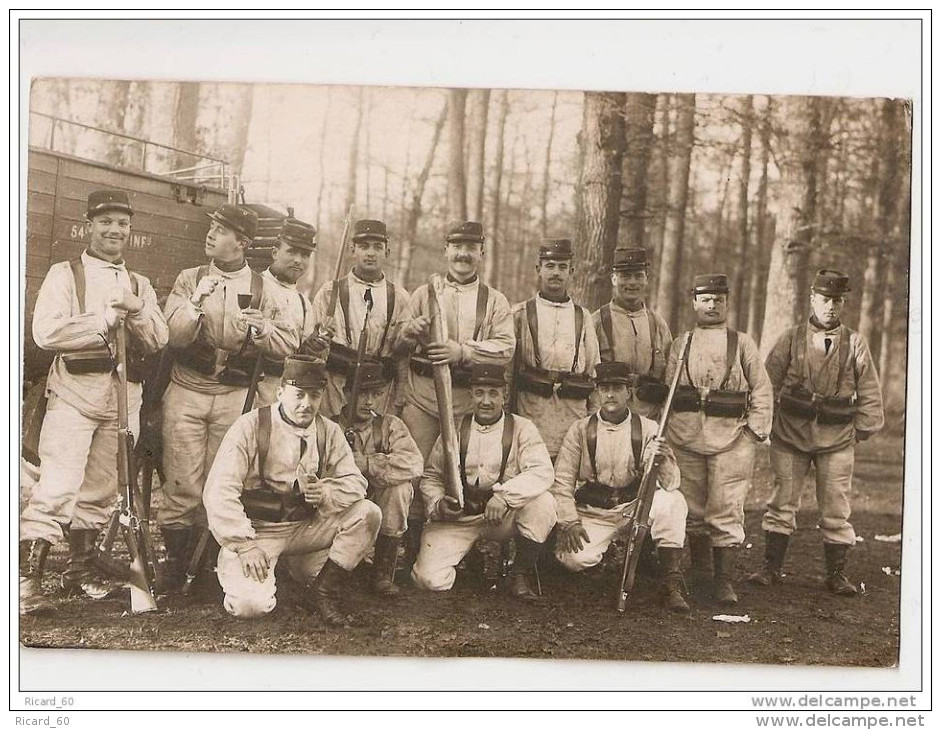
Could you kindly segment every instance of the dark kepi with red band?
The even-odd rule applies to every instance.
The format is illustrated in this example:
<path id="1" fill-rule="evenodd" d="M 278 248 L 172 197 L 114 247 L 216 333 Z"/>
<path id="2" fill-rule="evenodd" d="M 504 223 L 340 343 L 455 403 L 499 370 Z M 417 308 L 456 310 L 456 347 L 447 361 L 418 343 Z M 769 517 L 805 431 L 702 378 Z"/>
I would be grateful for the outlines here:
<path id="1" fill-rule="evenodd" d="M 488 385 L 501 386 L 505 384 L 505 370 L 504 366 L 496 364 L 476 364 L 470 369 L 469 381 L 470 385 Z"/>
<path id="2" fill-rule="evenodd" d="M 383 221 L 377 220 L 364 219 L 356 221 L 352 237 L 352 241 L 356 242 L 363 241 L 377 241 L 388 242 L 388 237 L 386 224 Z"/>
<path id="3" fill-rule="evenodd" d="M 816 272 L 814 280 L 811 287 L 814 292 L 827 296 L 840 296 L 850 291 L 849 275 L 841 271 L 830 269 L 821 269 Z"/>
<path id="4" fill-rule="evenodd" d="M 278 237 L 278 242 L 283 242 L 293 247 L 312 251 L 316 251 L 316 230 L 313 225 L 297 219 L 289 217 L 284 219 Z"/>
<path id="5" fill-rule="evenodd" d="M 639 271 L 648 269 L 650 265 L 648 259 L 647 249 L 635 247 L 620 247 L 615 249 L 613 258 L 612 271 Z"/>
<path id="6" fill-rule="evenodd" d="M 290 385 L 303 389 L 322 389 L 327 383 L 326 365 L 323 361 L 311 356 L 297 354 L 286 356 L 284 363 L 284 369 L 281 380 L 282 384 Z"/>
<path id="7" fill-rule="evenodd" d="M 453 223 L 450 227 L 446 237 L 446 243 L 461 243 L 465 242 L 483 244 L 485 240 L 482 223 L 475 221 L 464 221 Z"/>
<path id="8" fill-rule="evenodd" d="M 728 276 L 722 273 L 714 273 L 712 274 L 704 274 L 695 276 L 692 290 L 692 294 L 728 294 L 730 290 Z"/>
<path id="9" fill-rule="evenodd" d="M 560 238 L 562 239 L 550 239 L 546 240 L 540 245 L 539 254 L 539 260 L 569 260 L 574 258 L 573 245 L 570 239 Z"/>
<path id="10" fill-rule="evenodd" d="M 258 215 L 253 210 L 239 205 L 226 203 L 208 215 L 212 219 L 224 226 L 251 240 L 255 239 L 258 223 Z"/>
<path id="11" fill-rule="evenodd" d="M 133 215 L 133 211 L 131 207 L 127 193 L 123 191 L 113 190 L 99 190 L 92 192 L 88 195 L 86 209 L 86 217 L 90 218 L 108 211 L 117 211 L 125 213 L 129 215 Z"/>
<path id="12" fill-rule="evenodd" d="M 609 384 L 620 384 L 631 385 L 633 381 L 633 376 L 628 363 L 616 362 L 602 362 L 597 364 L 595 368 L 595 381 L 596 385 Z"/>

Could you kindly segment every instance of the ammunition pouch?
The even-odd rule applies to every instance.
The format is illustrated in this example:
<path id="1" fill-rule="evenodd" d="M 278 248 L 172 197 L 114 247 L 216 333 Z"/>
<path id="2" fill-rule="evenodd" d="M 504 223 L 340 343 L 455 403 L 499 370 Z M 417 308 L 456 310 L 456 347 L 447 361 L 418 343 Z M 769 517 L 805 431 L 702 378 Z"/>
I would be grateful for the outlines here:
<path id="1" fill-rule="evenodd" d="M 855 421 L 856 407 L 855 398 L 826 397 L 818 397 L 817 402 L 817 423 L 827 425 L 844 425 Z"/>
<path id="2" fill-rule="evenodd" d="M 493 494 L 492 489 L 475 488 L 469 485 L 464 490 L 464 501 L 463 514 L 466 516 L 476 516 L 484 514 L 486 505 Z"/>
<path id="3" fill-rule="evenodd" d="M 313 517 L 316 510 L 304 501 L 303 496 L 298 493 L 284 493 L 275 491 L 268 485 L 263 485 L 259 488 L 242 492 L 240 499 L 246 515 L 249 519 L 275 523 L 303 521 Z"/>
<path id="4" fill-rule="evenodd" d="M 817 411 L 814 394 L 803 389 L 796 389 L 789 391 L 781 391 L 779 398 L 779 406 L 782 412 L 791 415 L 812 420 L 816 419 Z"/>
<path id="5" fill-rule="evenodd" d="M 61 352 L 60 356 L 68 372 L 74 375 L 111 372 L 114 367 L 111 351 L 105 344 L 91 348 L 68 352 Z"/>
<path id="6" fill-rule="evenodd" d="M 216 362 L 216 348 L 198 339 L 192 343 L 173 352 L 176 362 L 195 371 L 200 374 L 211 377 L 215 374 Z"/>
<path id="7" fill-rule="evenodd" d="M 344 377 L 350 377 L 355 369 L 357 358 L 357 350 L 341 343 L 331 342 L 326 364 L 328 371 Z M 377 362 L 382 365 L 384 378 L 392 382 L 395 376 L 395 366 L 393 358 L 368 355 L 364 357 L 364 362 Z"/>
<path id="8" fill-rule="evenodd" d="M 588 376 L 583 374 L 546 370 L 524 365 L 518 375 L 518 385 L 520 390 L 548 398 L 557 392 L 560 398 L 576 400 L 586 400 L 594 389 L 593 380 Z"/>
<path id="9" fill-rule="evenodd" d="M 257 353 L 251 354 L 251 350 L 248 354 L 230 354 L 227 358 L 223 369 L 218 376 L 219 381 L 226 385 L 241 387 L 247 387 L 251 384 L 252 374 L 257 356 Z"/>
<path id="10" fill-rule="evenodd" d="M 613 509 L 620 505 L 633 501 L 636 497 L 640 487 L 642 476 L 638 475 L 625 487 L 614 487 L 592 480 L 586 481 L 583 486 L 576 491 L 574 497 L 577 504 L 589 505 L 601 509 Z"/>
<path id="11" fill-rule="evenodd" d="M 434 364 L 426 358 L 414 356 L 409 361 L 410 369 L 419 376 L 426 377 L 433 377 Z M 458 387 L 469 387 L 470 381 L 470 369 L 463 366 L 450 365 L 452 385 Z"/>
<path id="12" fill-rule="evenodd" d="M 703 412 L 708 416 L 728 418 L 741 418 L 745 416 L 748 407 L 749 395 L 748 391 L 723 390 L 710 388 L 703 403 Z"/>
<path id="13" fill-rule="evenodd" d="M 672 406 L 673 412 L 695 412 L 702 409 L 702 401 L 699 389 L 694 386 L 686 385 L 678 385 L 675 391 Z"/>
<path id="14" fill-rule="evenodd" d="M 644 374 L 637 376 L 635 384 L 635 394 L 638 399 L 644 402 L 659 405 L 664 403 L 669 393 L 669 386 L 652 376 Z"/>

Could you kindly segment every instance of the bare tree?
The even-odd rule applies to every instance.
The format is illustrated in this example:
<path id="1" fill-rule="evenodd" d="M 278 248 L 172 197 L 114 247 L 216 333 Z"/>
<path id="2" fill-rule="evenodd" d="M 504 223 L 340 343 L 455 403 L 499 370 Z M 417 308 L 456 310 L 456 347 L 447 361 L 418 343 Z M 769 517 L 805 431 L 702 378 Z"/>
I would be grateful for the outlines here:
<path id="1" fill-rule="evenodd" d="M 647 200 L 647 190 L 648 170 L 653 144 L 653 130 L 656 110 L 657 98 L 656 94 L 627 94 L 625 118 L 626 122 L 625 129 L 624 179 L 621 209 L 621 224 L 619 230 L 619 245 L 635 247 L 646 247 L 645 229 L 648 217 Z"/>
<path id="2" fill-rule="evenodd" d="M 503 243 L 500 226 L 501 220 L 501 189 L 504 169 L 505 131 L 509 108 L 508 91 L 503 90 L 500 94 L 493 182 L 491 188 L 491 241 L 483 261 L 484 269 L 483 274 L 486 281 L 496 284 L 500 273 L 500 256 Z"/>
<path id="3" fill-rule="evenodd" d="M 350 144 L 348 160 L 347 190 L 344 205 L 344 211 L 348 211 L 356 203 L 357 189 L 357 175 L 359 155 L 359 148 L 364 112 L 364 88 L 360 88 L 358 98 L 356 120 Z"/>
<path id="4" fill-rule="evenodd" d="M 694 94 L 679 94 L 675 99 L 677 112 L 675 137 L 669 166 L 667 206 L 657 294 L 657 306 L 660 313 L 674 329 L 677 323 L 677 301 L 676 294 L 682 284 L 678 279 L 681 272 L 685 219 L 689 185 L 690 164 L 695 132 L 695 111 L 696 103 Z"/>
<path id="5" fill-rule="evenodd" d="M 558 99 L 558 92 L 553 92 L 553 97 L 550 114 L 549 131 L 546 147 L 542 190 L 541 209 L 541 234 L 543 239 L 547 238 L 548 234 L 548 219 L 547 210 L 550 191 L 550 180 L 552 148 L 554 139 L 556 123 L 556 114 Z"/>
<path id="6" fill-rule="evenodd" d="M 464 132 L 465 112 L 467 89 L 449 89 L 448 102 L 449 155 L 448 178 L 448 206 L 450 218 L 463 220 L 467 218 L 466 180 L 464 165 Z"/>
<path id="7" fill-rule="evenodd" d="M 475 89 L 468 92 L 467 124 L 469 128 L 467 134 L 467 160 L 466 173 L 468 212 L 471 219 L 481 221 L 483 217 L 483 212 L 485 185 L 485 152 L 489 110 L 490 89 Z"/>
<path id="8" fill-rule="evenodd" d="M 660 307 L 657 300 L 660 270 L 659 264 L 662 250 L 664 230 L 668 200 L 668 181 L 669 165 L 671 108 L 672 94 L 659 94 L 657 101 L 657 124 L 660 130 L 656 136 L 656 150 L 651 159 L 649 180 L 647 184 L 649 201 L 652 214 L 652 221 L 649 227 L 649 243 L 652 250 L 653 265 L 650 270 L 650 285 L 651 305 L 656 308 Z"/>
<path id="9" fill-rule="evenodd" d="M 330 116 L 332 97 L 332 88 L 327 86 L 326 93 L 326 101 L 321 122 L 319 136 L 318 173 L 318 184 L 316 208 L 316 227 L 319 232 L 323 217 L 323 199 L 326 175 L 325 170 L 325 153 L 327 148 L 326 139 L 327 122 Z"/>
<path id="10" fill-rule="evenodd" d="M 578 265 L 574 275 L 573 294 L 577 301 L 593 310 L 610 298 L 611 288 L 609 270 L 617 240 L 622 186 L 622 165 L 625 143 L 624 109 L 626 95 L 622 93 L 586 92 L 584 96 L 582 124 L 579 140 L 581 162 L 576 197 L 576 241 Z"/>
<path id="11" fill-rule="evenodd" d="M 770 155 L 773 106 L 772 100 L 768 96 L 760 130 L 761 146 L 761 155 L 760 159 L 761 173 L 758 189 L 754 231 L 754 243 L 752 247 L 752 261 L 749 277 L 747 332 L 757 342 L 760 338 L 760 327 L 763 317 L 764 298 L 761 285 L 763 276 L 767 273 L 766 254 L 766 227 L 768 203 L 768 170 Z"/>
<path id="12" fill-rule="evenodd" d="M 198 145 L 197 126 L 199 107 L 200 84 L 195 82 L 182 82 L 177 85 L 173 132 L 173 147 L 186 152 L 196 152 Z M 195 159 L 192 154 L 179 154 L 172 164 L 179 169 L 193 166 Z"/>
<path id="13" fill-rule="evenodd" d="M 741 321 L 747 318 L 749 290 L 744 285 L 748 261 L 747 252 L 749 239 L 748 198 L 751 169 L 752 128 L 753 124 L 753 97 L 749 95 L 742 98 L 740 112 L 741 133 L 739 182 L 738 189 L 738 232 L 734 254 L 732 258 L 732 267 L 731 288 L 737 301 L 733 301 L 729 311 L 729 326 L 737 329 Z"/>

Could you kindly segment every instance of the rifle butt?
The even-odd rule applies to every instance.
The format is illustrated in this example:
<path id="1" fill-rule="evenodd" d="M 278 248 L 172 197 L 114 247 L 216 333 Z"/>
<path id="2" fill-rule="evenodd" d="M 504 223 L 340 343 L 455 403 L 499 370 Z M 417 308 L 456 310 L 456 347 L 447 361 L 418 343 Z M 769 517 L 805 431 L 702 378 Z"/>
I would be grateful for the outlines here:
<path id="1" fill-rule="evenodd" d="M 182 595 L 189 595 L 207 546 L 210 533 L 208 527 L 202 527 L 197 543 L 190 561 L 188 565 L 184 583 L 181 589 Z"/>
<path id="2" fill-rule="evenodd" d="M 649 526 L 645 524 L 634 522 L 631 526 L 625 553 L 616 605 L 618 613 L 624 613 L 628 601 L 633 590 L 642 546 L 649 530 Z"/>
<path id="3" fill-rule="evenodd" d="M 124 525 L 124 534 L 130 558 L 129 579 L 131 606 L 131 613 L 136 614 L 147 613 L 157 611 L 158 607 L 153 592 L 153 588 L 146 571 L 142 557 L 137 531 L 129 525 Z"/>

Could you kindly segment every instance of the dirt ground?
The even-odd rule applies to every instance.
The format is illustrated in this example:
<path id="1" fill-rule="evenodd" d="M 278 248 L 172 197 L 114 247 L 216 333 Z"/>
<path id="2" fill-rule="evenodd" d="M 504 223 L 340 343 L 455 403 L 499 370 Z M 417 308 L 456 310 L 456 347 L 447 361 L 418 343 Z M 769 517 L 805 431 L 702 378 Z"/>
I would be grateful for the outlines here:
<path id="1" fill-rule="evenodd" d="M 746 515 L 747 543 L 739 555 L 739 608 L 731 613 L 750 616 L 750 623 L 728 624 L 711 619 L 724 612 L 704 593 L 691 589 L 689 617 L 667 616 L 659 606 L 655 582 L 640 577 L 626 615 L 620 616 L 613 609 L 617 565 L 599 576 L 571 575 L 545 560 L 541 570 L 543 603 L 534 606 L 519 604 L 497 588 L 490 588 L 472 565 L 461 571 L 453 591 L 430 595 L 403 584 L 403 597 L 393 602 L 367 593 L 367 568 L 361 565 L 347 607 L 357 620 L 345 629 L 329 629 L 300 607 L 289 589 L 279 590 L 279 605 L 271 615 L 256 621 L 238 621 L 226 615 L 217 596 L 161 598 L 161 613 L 130 616 L 127 597 L 94 602 L 66 597 L 55 589 L 66 551 L 58 545 L 50 556 L 45 586 L 58 608 L 54 614 L 21 618 L 21 641 L 28 646 L 187 651 L 369 655 L 612 659 L 886 667 L 898 662 L 901 544 L 874 540 L 876 535 L 892 535 L 901 532 L 902 436 L 885 435 L 863 444 L 858 452 L 854 491 L 854 527 L 863 539 L 852 553 L 847 574 L 866 590 L 856 599 L 839 598 L 822 591 L 823 557 L 810 482 L 785 567 L 787 580 L 772 590 L 750 586 L 743 577 L 760 564 L 762 555 L 761 509 L 771 489 L 767 450 L 761 451 Z"/>

